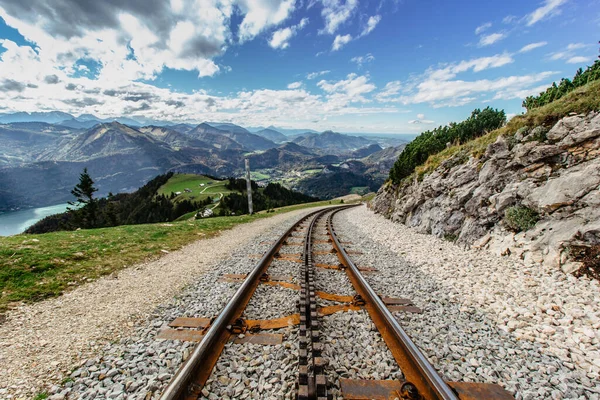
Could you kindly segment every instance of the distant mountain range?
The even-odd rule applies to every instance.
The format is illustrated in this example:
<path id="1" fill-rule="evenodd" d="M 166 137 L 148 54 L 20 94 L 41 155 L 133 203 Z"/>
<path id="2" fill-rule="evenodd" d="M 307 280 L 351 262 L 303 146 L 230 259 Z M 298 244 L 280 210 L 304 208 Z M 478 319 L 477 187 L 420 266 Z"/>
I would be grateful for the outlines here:
<path id="1" fill-rule="evenodd" d="M 58 112 L 43 113 L 18 113 L 0 116 L 0 211 L 18 208 L 51 205 L 71 200 L 70 191 L 76 183 L 82 169 L 86 166 L 100 189 L 100 193 L 132 191 L 157 175 L 168 171 L 211 174 L 224 177 L 243 175 L 244 158 L 249 158 L 252 169 L 271 180 L 283 182 L 292 187 L 305 178 L 315 178 L 314 174 L 331 174 L 339 164 L 352 160 L 360 166 L 351 170 L 343 169 L 344 175 L 369 173 L 373 175 L 364 186 L 373 186 L 384 178 L 379 165 L 382 161 L 389 165 L 389 155 L 375 139 L 346 135 L 329 131 L 321 133 L 305 131 L 300 135 L 289 136 L 271 127 L 253 131 L 231 123 L 207 122 L 196 125 L 184 124 L 150 124 L 142 126 L 118 121 L 103 121 L 89 114 L 76 117 Z M 317 191 L 305 189 L 317 196 L 336 192 L 336 181 L 322 178 L 319 185 L 334 185 L 321 194 Z M 346 183 L 363 181 L 352 177 Z M 44 121 L 22 121 L 28 119 L 44 119 Z M 310 188 L 309 183 L 298 187 Z M 383 152 L 381 158 L 376 155 Z"/>

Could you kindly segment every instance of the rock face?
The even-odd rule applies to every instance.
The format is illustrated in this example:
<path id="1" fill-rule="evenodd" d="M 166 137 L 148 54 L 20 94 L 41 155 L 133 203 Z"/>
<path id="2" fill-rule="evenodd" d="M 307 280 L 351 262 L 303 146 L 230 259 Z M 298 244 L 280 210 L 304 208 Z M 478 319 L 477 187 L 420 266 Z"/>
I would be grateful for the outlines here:
<path id="1" fill-rule="evenodd" d="M 440 237 L 455 238 L 457 243 L 488 249 L 499 254 L 516 254 L 526 261 L 562 267 L 565 272 L 572 272 L 574 263 L 570 260 L 569 249 L 572 245 L 600 245 L 600 113 L 592 112 L 587 115 L 573 115 L 562 119 L 549 131 L 541 126 L 533 129 L 522 128 L 511 137 L 502 136 L 489 145 L 481 158 L 466 157 L 460 153 L 445 161 L 433 172 L 422 179 L 395 185 L 388 184 L 382 187 L 370 204 L 374 210 L 396 221 Z M 506 211 L 513 206 L 538 213 L 539 219 L 533 228 L 517 233 L 510 231 L 504 221 Z"/>

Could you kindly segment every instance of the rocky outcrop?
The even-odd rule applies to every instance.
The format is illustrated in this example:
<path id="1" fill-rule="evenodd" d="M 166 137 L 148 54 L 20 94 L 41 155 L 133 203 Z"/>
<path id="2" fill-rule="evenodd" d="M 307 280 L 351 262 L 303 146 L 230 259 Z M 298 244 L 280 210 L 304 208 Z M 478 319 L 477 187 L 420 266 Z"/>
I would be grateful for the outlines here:
<path id="1" fill-rule="evenodd" d="M 501 136 L 493 143 L 489 145 L 481 158 L 468 157 L 465 153 L 459 153 L 444 162 L 433 172 L 420 180 L 416 179 L 397 185 L 388 184 L 382 187 L 371 203 L 372 209 L 394 220 L 416 228 L 420 231 L 455 240 L 460 244 L 485 248 L 502 255 L 515 254 L 526 261 L 560 267 L 566 272 L 571 272 L 581 265 L 571 260 L 570 251 L 571 246 L 600 245 L 600 113 L 593 112 L 587 115 L 572 115 L 559 121 L 548 131 L 545 127 L 522 128 L 512 136 Z M 506 221 L 506 210 L 527 209 L 540 218 L 533 227 L 519 233 L 509 230 Z"/>

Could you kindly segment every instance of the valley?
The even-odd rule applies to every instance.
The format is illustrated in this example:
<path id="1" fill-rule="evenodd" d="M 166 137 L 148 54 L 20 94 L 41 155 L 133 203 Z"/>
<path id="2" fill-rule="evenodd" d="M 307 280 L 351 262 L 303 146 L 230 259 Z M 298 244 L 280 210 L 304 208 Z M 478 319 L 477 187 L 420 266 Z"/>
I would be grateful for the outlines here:
<path id="1" fill-rule="evenodd" d="M 253 177 L 261 186 L 274 182 L 313 196 L 328 199 L 353 192 L 361 194 L 375 190 L 382 184 L 393 161 L 405 145 L 405 139 L 390 137 L 361 137 L 327 131 L 319 133 L 310 130 L 284 134 L 272 127 L 251 131 L 238 125 L 228 123 L 208 122 L 197 125 L 154 122 L 154 125 L 143 125 L 131 119 L 103 120 L 85 114 L 78 118 L 60 113 L 17 113 L 0 117 L 0 212 L 52 205 L 71 200 L 70 192 L 81 170 L 86 166 L 97 185 L 101 196 L 111 193 L 132 192 L 157 175 L 167 172 L 205 174 L 222 178 L 243 176 L 244 158 L 249 158 Z"/>

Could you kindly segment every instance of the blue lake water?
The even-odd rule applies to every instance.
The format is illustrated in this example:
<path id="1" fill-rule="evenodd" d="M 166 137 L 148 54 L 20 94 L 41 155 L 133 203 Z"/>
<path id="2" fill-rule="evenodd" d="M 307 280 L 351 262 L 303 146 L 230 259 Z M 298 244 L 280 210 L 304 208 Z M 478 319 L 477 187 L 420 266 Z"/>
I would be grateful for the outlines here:
<path id="1" fill-rule="evenodd" d="M 47 216 L 59 213 L 66 211 L 68 205 L 67 203 L 50 206 L 10 212 L 0 214 L 0 236 L 8 236 L 17 234 L 23 232 L 30 226 Z"/>

